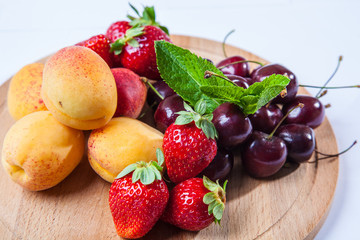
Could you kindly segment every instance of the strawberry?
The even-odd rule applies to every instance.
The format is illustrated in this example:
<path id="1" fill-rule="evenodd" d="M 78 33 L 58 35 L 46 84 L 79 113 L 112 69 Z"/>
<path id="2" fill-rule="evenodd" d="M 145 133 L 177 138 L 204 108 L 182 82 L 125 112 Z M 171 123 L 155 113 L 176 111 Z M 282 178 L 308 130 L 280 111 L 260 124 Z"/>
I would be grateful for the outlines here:
<path id="1" fill-rule="evenodd" d="M 175 183 L 181 182 L 187 179 L 197 176 L 203 169 L 207 167 L 214 158 L 217 151 L 217 145 L 215 140 L 216 134 L 216 130 L 213 124 L 211 123 L 212 115 L 203 115 L 206 110 L 206 105 L 205 101 L 201 100 L 195 106 L 195 111 L 187 104 L 184 101 L 184 108 L 188 111 L 182 111 L 178 112 L 179 115 L 174 123 L 169 126 L 165 132 L 163 142 L 163 147 L 168 177 Z"/>
<path id="2" fill-rule="evenodd" d="M 102 34 L 91 37 L 90 39 L 80 42 L 75 45 L 79 46 L 83 46 L 91 49 L 94 51 L 103 58 L 105 62 L 109 65 L 110 69 L 113 66 L 112 55 L 110 52 L 110 39 L 109 39 L 104 35 Z"/>
<path id="3" fill-rule="evenodd" d="M 129 28 L 124 32 L 125 27 L 121 24 L 121 29 L 115 29 L 111 25 L 111 29 L 108 29 L 108 37 L 113 40 L 116 39 L 111 45 L 110 51 L 114 53 L 114 62 L 133 71 L 139 75 L 152 79 L 161 79 L 160 74 L 157 68 L 155 48 L 154 47 L 154 41 L 163 40 L 170 42 L 169 36 L 159 28 L 155 26 L 141 26 L 137 25 Z M 117 39 L 116 36 L 123 36 Z"/>
<path id="4" fill-rule="evenodd" d="M 165 183 L 161 178 L 161 166 L 164 160 L 161 150 L 157 148 L 158 163 L 153 161 L 149 163 L 139 162 L 130 165 L 121 172 L 111 185 L 109 193 L 109 204 L 115 226 L 119 236 L 132 239 L 141 237 L 151 230 L 163 213 L 167 204 L 169 197 L 168 189 Z"/>
<path id="5" fill-rule="evenodd" d="M 220 223 L 225 206 L 226 198 L 225 190 L 227 182 L 226 180 L 222 188 L 217 181 L 216 184 L 204 176 L 203 179 L 199 178 L 192 178 L 182 182 L 174 187 L 170 193 L 169 202 L 161 219 L 164 221 L 183 229 L 191 231 L 198 231 L 203 229 L 210 225 L 213 222 Z"/>

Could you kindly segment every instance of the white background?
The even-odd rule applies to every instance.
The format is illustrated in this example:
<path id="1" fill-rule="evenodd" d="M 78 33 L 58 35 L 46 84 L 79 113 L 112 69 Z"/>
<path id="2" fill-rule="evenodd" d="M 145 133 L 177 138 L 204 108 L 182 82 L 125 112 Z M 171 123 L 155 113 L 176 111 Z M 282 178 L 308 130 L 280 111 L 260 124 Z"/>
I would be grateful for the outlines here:
<path id="1" fill-rule="evenodd" d="M 252 52 L 270 61 L 282 64 L 294 72 L 302 84 L 322 85 L 335 69 L 339 55 L 345 56 L 341 68 L 330 85 L 335 86 L 360 84 L 359 74 L 360 36 L 360 1 L 352 0 L 279 0 L 197 1 L 193 0 L 169 1 L 162 0 L 154 1 L 132 1 L 140 10 L 142 5 L 155 5 L 158 20 L 169 28 L 171 33 L 195 36 L 221 41 L 230 30 L 237 29 L 229 38 L 228 43 Z M 86 1 L 64 0 L 59 1 L 35 0 L 0 0 L 0 85 L 22 67 L 52 53 L 65 46 L 71 45 L 100 33 L 104 33 L 110 24 L 118 20 L 124 20 L 127 13 L 132 13 L 127 1 Z M 337 188 L 330 214 L 316 239 L 359 239 L 360 193 L 360 159 L 359 144 L 340 158 L 340 170 Z M 344 149 L 360 136 L 359 117 L 360 89 L 331 90 L 322 100 L 323 103 L 331 103 L 332 107 L 325 111 L 334 129 L 340 150 Z M 314 95 L 317 90 L 309 89 Z"/>

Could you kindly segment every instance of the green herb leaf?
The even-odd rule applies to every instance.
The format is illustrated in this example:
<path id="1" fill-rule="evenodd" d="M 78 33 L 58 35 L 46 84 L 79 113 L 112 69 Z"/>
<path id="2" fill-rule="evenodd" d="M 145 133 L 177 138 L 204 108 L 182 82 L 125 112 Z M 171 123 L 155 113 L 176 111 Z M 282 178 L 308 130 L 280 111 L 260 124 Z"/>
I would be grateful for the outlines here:
<path id="1" fill-rule="evenodd" d="M 161 76 L 169 86 L 185 100 L 195 107 L 196 102 L 203 98 L 206 103 L 206 113 L 210 113 L 223 102 L 214 99 L 204 94 L 200 90 L 200 86 L 233 86 L 233 84 L 223 79 L 216 77 L 211 77 L 205 80 L 204 75 L 205 71 L 212 71 L 224 77 L 223 73 L 219 70 L 211 63 L 205 59 L 201 58 L 187 50 L 174 45 L 165 41 L 155 41 L 155 48 L 157 60 L 157 65 Z"/>
<path id="2" fill-rule="evenodd" d="M 274 74 L 264 79 L 262 82 L 257 82 L 251 85 L 248 89 L 244 89 L 240 87 L 232 86 L 201 86 L 200 90 L 209 97 L 217 99 L 221 101 L 233 103 L 239 106 L 242 110 L 244 114 L 253 114 L 260 108 L 266 104 L 271 100 L 281 93 L 281 91 L 290 83 L 290 79 L 285 76 L 278 74 Z"/>

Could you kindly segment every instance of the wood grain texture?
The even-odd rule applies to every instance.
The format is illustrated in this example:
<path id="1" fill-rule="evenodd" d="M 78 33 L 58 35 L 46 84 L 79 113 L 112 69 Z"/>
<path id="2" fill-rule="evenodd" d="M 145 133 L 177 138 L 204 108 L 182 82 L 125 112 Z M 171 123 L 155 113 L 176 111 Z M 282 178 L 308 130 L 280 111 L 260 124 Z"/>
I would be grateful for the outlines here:
<path id="1" fill-rule="evenodd" d="M 206 229 L 199 232 L 186 232 L 159 221 L 144 239 L 312 239 L 319 230 L 325 219 L 329 210 L 336 186 L 339 163 L 337 158 L 326 161 L 291 166 L 283 169 L 273 177 L 261 180 L 251 178 L 243 170 L 237 153 L 236 162 L 229 180 L 227 195 L 227 204 L 221 226 L 212 225 Z M 62 182 L 51 189 L 39 192 L 31 192 L 24 190 L 18 185 L 12 182 L 2 167 L 0 170 L 0 236 L 4 239 L 118 239 L 108 205 L 108 192 L 111 185 L 98 177 L 85 157 L 80 165 Z M 171 37 L 175 44 L 187 48 L 201 56 L 211 59 L 216 63 L 223 58 L 221 43 L 199 38 L 175 35 Z M 317 147 L 321 152 L 332 153 L 338 152 L 335 136 L 329 123 L 326 118 L 324 122 L 316 131 Z M 2 148 L 3 140 L 7 131 L 14 122 L 7 111 L 6 98 L 9 80 L 0 87 L 0 148 Z M 232 46 L 226 46 L 228 55 L 241 55 L 248 59 L 267 62 L 253 54 Z M 307 92 L 301 88 L 302 94 Z M 41 62 L 47 61 L 44 57 Z"/>

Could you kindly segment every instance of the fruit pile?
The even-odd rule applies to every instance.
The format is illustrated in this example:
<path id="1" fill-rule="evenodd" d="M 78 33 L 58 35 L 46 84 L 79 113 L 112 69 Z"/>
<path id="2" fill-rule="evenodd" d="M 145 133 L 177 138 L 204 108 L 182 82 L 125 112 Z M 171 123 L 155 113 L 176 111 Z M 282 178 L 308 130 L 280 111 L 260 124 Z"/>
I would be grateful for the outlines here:
<path id="1" fill-rule="evenodd" d="M 319 126 L 324 119 L 324 107 L 318 98 L 297 94 L 299 84 L 293 72 L 278 64 L 261 65 L 250 73 L 249 61 L 240 56 L 227 57 L 215 66 L 211 60 L 200 57 L 171 43 L 168 30 L 155 21 L 154 7 L 145 7 L 142 15 L 132 6 L 138 16 L 112 24 L 107 31 L 75 45 L 63 48 L 50 57 L 45 65 L 37 63 L 26 66 L 12 78 L 8 93 L 8 110 L 17 121 L 6 134 L 2 151 L 2 164 L 12 180 L 31 191 L 41 191 L 55 186 L 73 171 L 86 153 L 90 165 L 99 176 L 111 184 L 109 195 L 109 205 L 118 235 L 127 238 L 138 238 L 145 235 L 159 219 L 186 230 L 198 231 L 207 227 L 213 222 L 220 223 L 225 207 L 227 179 L 234 165 L 233 150 L 240 149 L 243 167 L 250 175 L 258 178 L 271 176 L 281 169 L 286 161 L 304 162 L 311 158 L 315 147 L 315 137 L 313 129 Z M 138 119 L 151 108 L 155 111 L 154 118 L 157 130 Z M 87 139 L 83 131 L 91 130 Z"/>

